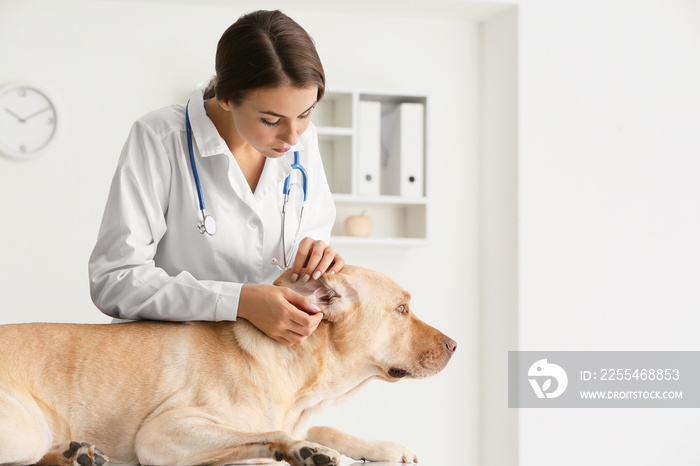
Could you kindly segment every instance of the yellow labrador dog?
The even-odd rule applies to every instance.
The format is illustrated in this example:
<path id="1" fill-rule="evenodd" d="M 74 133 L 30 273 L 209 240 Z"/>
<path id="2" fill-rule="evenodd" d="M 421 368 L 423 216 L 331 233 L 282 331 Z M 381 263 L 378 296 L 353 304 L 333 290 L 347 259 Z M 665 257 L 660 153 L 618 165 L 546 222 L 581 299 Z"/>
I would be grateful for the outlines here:
<path id="1" fill-rule="evenodd" d="M 456 349 L 456 342 L 416 318 L 410 309 L 409 294 L 388 277 L 366 269 L 346 265 L 341 273 L 304 284 L 291 284 L 288 271 L 275 284 L 290 287 L 311 298 L 324 312 L 324 320 L 302 346 L 288 348 L 270 339 L 246 321 L 211 323 L 166 323 L 146 322 L 104 325 L 52 324 L 0 325 L 0 464 L 35 464 L 99 466 L 109 461 L 153 465 L 233 463 L 255 458 L 287 462 L 294 466 L 328 466 L 340 464 L 340 453 L 361 461 L 416 462 L 413 452 L 397 443 L 361 440 L 329 427 L 305 428 L 312 416 L 353 394 L 370 379 L 396 381 L 405 377 L 429 377 L 443 369 Z"/>

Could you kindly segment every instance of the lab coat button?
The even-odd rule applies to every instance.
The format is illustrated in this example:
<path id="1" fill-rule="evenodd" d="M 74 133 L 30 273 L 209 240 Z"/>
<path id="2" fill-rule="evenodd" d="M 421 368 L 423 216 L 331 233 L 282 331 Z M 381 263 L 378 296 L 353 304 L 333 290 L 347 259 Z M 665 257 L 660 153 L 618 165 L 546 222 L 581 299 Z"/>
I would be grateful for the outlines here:
<path id="1" fill-rule="evenodd" d="M 257 228 L 259 224 L 259 220 L 256 218 L 252 218 L 250 222 L 251 227 L 256 228 Z"/>

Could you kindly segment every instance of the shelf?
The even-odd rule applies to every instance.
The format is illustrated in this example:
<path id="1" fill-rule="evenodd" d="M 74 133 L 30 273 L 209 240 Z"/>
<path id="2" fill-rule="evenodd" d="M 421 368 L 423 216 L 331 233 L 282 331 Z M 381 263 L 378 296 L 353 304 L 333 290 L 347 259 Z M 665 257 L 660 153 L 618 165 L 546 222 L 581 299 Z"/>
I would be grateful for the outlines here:
<path id="1" fill-rule="evenodd" d="M 317 127 L 349 128 L 353 128 L 354 108 L 353 94 L 348 92 L 338 92 L 328 91 L 323 98 L 315 108 L 313 119 Z"/>
<path id="2" fill-rule="evenodd" d="M 361 199 L 344 202 L 336 202 L 336 221 L 332 230 L 332 236 L 345 236 L 345 222 L 348 217 L 362 215 L 370 217 L 372 221 L 372 232 L 370 236 L 361 239 L 368 240 L 387 238 L 401 240 L 427 240 L 427 203 L 423 201 L 419 203 L 393 203 L 383 199 L 379 202 L 363 202 Z"/>
<path id="3" fill-rule="evenodd" d="M 426 197 L 418 198 L 395 196 L 364 196 L 344 194 L 334 194 L 333 198 L 336 203 L 351 204 L 373 204 L 396 205 L 427 205 L 428 201 Z"/>
<path id="4" fill-rule="evenodd" d="M 334 246 L 367 246 L 390 247 L 415 247 L 427 245 L 427 240 L 423 238 L 390 238 L 368 237 L 331 236 L 331 244 Z"/>
<path id="5" fill-rule="evenodd" d="M 418 246 L 426 244 L 428 239 L 428 200 L 426 180 L 427 160 L 427 96 L 418 94 L 358 90 L 329 90 L 314 111 L 314 120 L 318 133 L 319 145 L 327 178 L 336 206 L 337 213 L 332 232 L 332 242 L 349 246 Z M 360 215 L 371 217 L 373 231 L 369 237 L 347 237 L 344 223 L 348 217 Z"/>

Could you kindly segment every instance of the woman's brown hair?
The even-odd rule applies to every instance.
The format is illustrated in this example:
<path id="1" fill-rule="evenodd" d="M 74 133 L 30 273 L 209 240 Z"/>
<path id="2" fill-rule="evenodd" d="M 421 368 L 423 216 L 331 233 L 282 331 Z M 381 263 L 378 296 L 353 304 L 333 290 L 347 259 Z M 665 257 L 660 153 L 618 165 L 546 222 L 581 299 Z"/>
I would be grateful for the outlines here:
<path id="1" fill-rule="evenodd" d="M 317 100 L 321 99 L 325 91 L 325 74 L 313 41 L 306 31 L 296 22 L 280 11 L 266 11 L 260 10 L 242 16 L 224 32 L 218 44 L 216 55 L 216 81 L 214 87 L 214 93 L 217 100 L 230 100 L 233 105 L 239 105 L 246 97 L 248 91 L 259 88 L 289 85 L 296 87 L 318 86 Z"/>

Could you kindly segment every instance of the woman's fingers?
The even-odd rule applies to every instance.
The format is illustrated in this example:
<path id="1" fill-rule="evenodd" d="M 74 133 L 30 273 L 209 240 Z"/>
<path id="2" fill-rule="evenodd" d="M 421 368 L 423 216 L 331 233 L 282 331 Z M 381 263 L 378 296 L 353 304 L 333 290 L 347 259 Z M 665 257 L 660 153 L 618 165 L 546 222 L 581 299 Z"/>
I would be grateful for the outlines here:
<path id="1" fill-rule="evenodd" d="M 307 237 L 301 241 L 292 268 L 292 283 L 300 279 L 304 282 L 308 282 L 311 278 L 317 279 L 327 272 L 335 273 L 340 271 L 344 265 L 344 261 L 336 251 L 324 242 Z"/>

